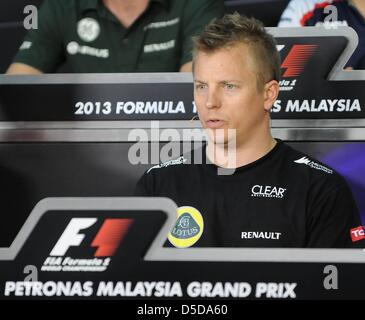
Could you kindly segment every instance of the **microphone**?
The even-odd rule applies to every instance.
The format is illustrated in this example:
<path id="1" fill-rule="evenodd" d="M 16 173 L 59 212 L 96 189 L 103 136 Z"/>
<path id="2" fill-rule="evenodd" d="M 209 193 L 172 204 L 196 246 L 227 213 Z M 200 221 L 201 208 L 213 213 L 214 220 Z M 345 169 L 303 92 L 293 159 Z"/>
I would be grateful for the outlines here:
<path id="1" fill-rule="evenodd" d="M 199 119 L 198 115 L 196 115 L 189 121 L 192 122 L 197 119 Z"/>

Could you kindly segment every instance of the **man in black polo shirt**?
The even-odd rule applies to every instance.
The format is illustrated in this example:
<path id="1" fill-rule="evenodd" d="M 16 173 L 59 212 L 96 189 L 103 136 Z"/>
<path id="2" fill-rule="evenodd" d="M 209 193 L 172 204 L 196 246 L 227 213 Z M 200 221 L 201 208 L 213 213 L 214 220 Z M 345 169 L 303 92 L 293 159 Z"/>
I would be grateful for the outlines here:
<path id="1" fill-rule="evenodd" d="M 64 71 L 76 73 L 122 72 L 191 72 L 191 52 L 192 48 L 191 37 L 197 33 L 214 18 L 223 14 L 223 0 L 217 0 L 74 0 L 45 0 L 39 12 L 39 28 L 31 31 L 27 34 L 19 51 L 7 73 L 12 74 L 34 74 L 55 72 L 62 64 Z"/>
<path id="2" fill-rule="evenodd" d="M 178 219 L 168 238 L 171 244 L 180 248 L 193 246 L 254 247 L 364 247 L 364 233 L 356 206 L 350 191 L 343 178 L 333 170 L 304 154 L 293 149 L 281 141 L 272 137 L 270 130 L 270 110 L 279 93 L 280 60 L 274 40 L 257 20 L 245 18 L 235 13 L 213 22 L 195 39 L 194 66 L 194 96 L 201 124 L 207 131 L 208 141 L 207 146 L 169 162 L 153 167 L 144 174 L 137 185 L 135 194 L 141 196 L 169 197 L 178 205 Z M 203 161 L 197 161 L 201 155 Z"/>

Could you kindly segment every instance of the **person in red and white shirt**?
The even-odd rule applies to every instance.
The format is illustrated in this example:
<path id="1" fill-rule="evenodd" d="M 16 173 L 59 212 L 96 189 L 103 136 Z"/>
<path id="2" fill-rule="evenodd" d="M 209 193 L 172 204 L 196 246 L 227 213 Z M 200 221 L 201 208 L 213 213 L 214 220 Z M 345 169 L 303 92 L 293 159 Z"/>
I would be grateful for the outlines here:
<path id="1" fill-rule="evenodd" d="M 365 69 L 365 0 L 331 0 L 327 1 L 319 0 L 291 0 L 282 15 L 278 25 L 280 27 L 293 27 L 325 25 L 329 27 L 344 26 L 350 26 L 357 32 L 359 39 L 359 43 L 357 48 L 345 67 L 356 69 Z"/>

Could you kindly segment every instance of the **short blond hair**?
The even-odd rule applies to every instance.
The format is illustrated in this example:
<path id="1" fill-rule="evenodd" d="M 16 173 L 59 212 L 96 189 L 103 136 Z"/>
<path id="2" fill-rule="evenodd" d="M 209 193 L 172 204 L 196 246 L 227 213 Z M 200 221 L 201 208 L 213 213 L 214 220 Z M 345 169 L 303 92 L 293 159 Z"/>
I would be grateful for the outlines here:
<path id="1" fill-rule="evenodd" d="M 246 44 L 251 50 L 252 56 L 258 68 L 257 72 L 258 88 L 262 89 L 265 83 L 272 80 L 280 81 L 280 67 L 281 63 L 280 56 L 277 50 L 275 39 L 265 29 L 263 24 L 259 20 L 242 16 L 237 12 L 233 14 L 227 14 L 220 18 L 215 19 L 205 27 L 203 31 L 193 38 L 193 63 L 198 53 L 198 52 L 211 53 L 224 48 L 228 48 L 241 43 Z"/>

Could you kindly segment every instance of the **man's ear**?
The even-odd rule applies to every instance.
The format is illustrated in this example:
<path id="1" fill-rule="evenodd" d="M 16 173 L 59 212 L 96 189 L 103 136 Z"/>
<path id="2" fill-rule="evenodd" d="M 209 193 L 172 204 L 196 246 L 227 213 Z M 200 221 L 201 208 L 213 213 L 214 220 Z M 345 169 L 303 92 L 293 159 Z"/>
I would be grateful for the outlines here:
<path id="1" fill-rule="evenodd" d="M 264 108 L 266 111 L 270 111 L 279 94 L 279 84 L 276 80 L 272 80 L 268 82 L 267 82 L 264 87 Z"/>

